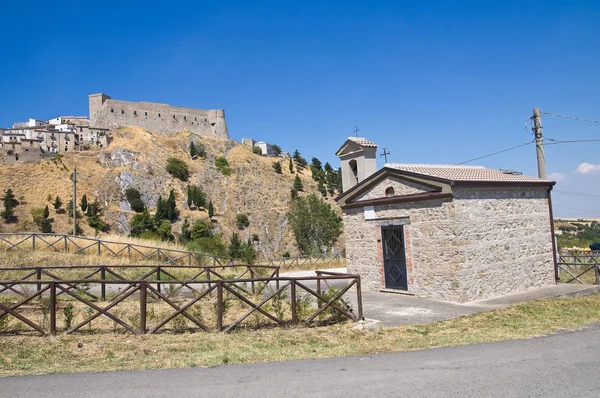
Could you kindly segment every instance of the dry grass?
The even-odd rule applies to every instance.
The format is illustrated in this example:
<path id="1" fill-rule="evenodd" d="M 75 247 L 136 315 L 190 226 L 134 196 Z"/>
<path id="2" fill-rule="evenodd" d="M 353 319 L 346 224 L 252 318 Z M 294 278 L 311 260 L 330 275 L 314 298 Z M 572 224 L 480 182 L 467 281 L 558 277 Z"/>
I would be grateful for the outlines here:
<path id="1" fill-rule="evenodd" d="M 516 305 L 505 309 L 435 323 L 386 329 L 382 334 L 374 334 L 352 330 L 350 324 L 315 328 L 296 328 L 253 331 L 246 330 L 228 334 L 170 334 L 137 336 L 116 334 L 63 336 L 49 338 L 4 336 L 0 338 L 0 376 L 48 373 L 212 366 L 225 364 L 324 358 L 335 356 L 357 355 L 448 346 L 533 337 L 567 329 L 580 328 L 600 321 L 600 295 L 564 299 L 549 299 Z"/>

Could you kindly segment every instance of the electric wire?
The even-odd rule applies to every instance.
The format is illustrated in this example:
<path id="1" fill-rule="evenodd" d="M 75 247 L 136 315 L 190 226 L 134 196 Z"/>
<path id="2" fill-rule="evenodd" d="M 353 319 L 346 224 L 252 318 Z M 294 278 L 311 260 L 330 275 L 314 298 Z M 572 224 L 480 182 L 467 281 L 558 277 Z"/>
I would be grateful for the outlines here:
<path id="1" fill-rule="evenodd" d="M 542 115 L 564 118 L 573 120 L 589 122 L 596 123 L 600 123 L 600 120 L 589 119 L 585 118 L 571 116 L 559 114 L 554 114 L 546 112 L 541 112 Z"/>
<path id="2" fill-rule="evenodd" d="M 506 152 L 526 146 L 534 143 L 535 139 L 533 140 L 528 142 L 520 145 L 509 148 L 492 153 L 475 158 L 465 161 L 464 161 L 455 165 L 460 165 L 472 162 L 478 160 L 496 155 L 502 153 Z"/>

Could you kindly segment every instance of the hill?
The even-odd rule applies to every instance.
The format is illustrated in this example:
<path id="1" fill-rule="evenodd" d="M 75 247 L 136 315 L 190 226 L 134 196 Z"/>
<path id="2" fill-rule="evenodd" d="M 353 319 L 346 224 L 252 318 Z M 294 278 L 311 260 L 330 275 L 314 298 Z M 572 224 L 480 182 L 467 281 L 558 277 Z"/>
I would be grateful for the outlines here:
<path id="1" fill-rule="evenodd" d="M 287 159 L 265 157 L 254 154 L 250 148 L 229 140 L 224 141 L 200 136 L 186 132 L 168 136 L 149 132 L 137 127 L 129 127 L 111 132 L 111 142 L 107 148 L 70 153 L 33 163 L 3 167 L 0 171 L 0 187 L 12 189 L 21 204 L 15 208 L 18 222 L 0 225 L 1 232 L 33 231 L 38 229 L 31 216 L 31 209 L 50 206 L 54 232 L 69 233 L 72 228 L 72 221 L 65 212 L 57 214 L 51 204 L 58 195 L 65 205 L 72 197 L 71 174 L 77 168 L 77 203 L 85 193 L 89 202 L 98 200 L 112 233 L 128 234 L 131 219 L 135 215 L 124 196 L 126 188 L 134 188 L 140 191 L 142 200 L 151 212 L 155 210 L 159 197 L 166 199 L 173 188 L 180 217 L 173 225 L 173 233 L 179 233 L 184 219 L 188 218 L 191 224 L 198 219 L 208 219 L 206 209 L 190 210 L 187 205 L 187 184 L 200 186 L 214 205 L 215 215 L 213 222 L 215 232 L 221 234 L 226 243 L 234 231 L 244 240 L 257 235 L 259 240 L 254 246 L 264 258 L 279 257 L 286 251 L 294 255 L 298 254 L 292 232 L 287 225 L 286 214 L 290 200 L 290 192 L 295 175 L 289 172 Z M 187 183 L 174 178 L 166 171 L 166 160 L 171 157 L 181 159 L 189 166 L 190 177 Z M 320 195 L 309 168 L 304 168 L 300 174 L 305 193 L 315 193 Z M 226 177 L 215 165 L 215 159 L 221 156 L 227 158 L 232 172 Z M 188 148 L 192 141 L 196 147 L 204 147 L 206 154 L 203 158 L 191 159 Z M 236 216 L 240 213 L 247 214 L 250 226 L 240 231 L 236 226 Z M 87 236 L 95 233 L 83 219 L 80 224 Z M 275 161 L 281 162 L 282 174 L 277 174 L 272 166 Z M 332 197 L 328 194 L 328 201 L 339 211 Z M 337 247 L 342 248 L 343 236 Z"/>

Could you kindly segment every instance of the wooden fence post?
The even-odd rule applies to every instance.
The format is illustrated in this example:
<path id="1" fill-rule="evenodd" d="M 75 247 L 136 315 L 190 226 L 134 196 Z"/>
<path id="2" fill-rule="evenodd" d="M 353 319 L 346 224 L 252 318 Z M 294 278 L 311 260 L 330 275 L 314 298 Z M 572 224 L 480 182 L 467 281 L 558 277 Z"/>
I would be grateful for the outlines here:
<path id="1" fill-rule="evenodd" d="M 101 282 L 101 300 L 104 301 L 106 300 L 106 282 L 105 284 L 106 276 L 106 268 L 105 266 L 101 266 L 100 272 L 102 284 Z"/>
<path id="2" fill-rule="evenodd" d="M 36 235 L 34 234 L 32 234 L 32 251 L 35 251 L 35 239 Z"/>
<path id="3" fill-rule="evenodd" d="M 357 320 L 364 320 L 363 311 L 362 300 L 361 281 L 361 277 L 357 276 L 356 282 L 357 296 L 358 317 L 359 319 Z"/>
<path id="4" fill-rule="evenodd" d="M 145 334 L 147 330 L 146 326 L 147 320 L 147 282 L 143 281 L 140 285 L 140 333 Z"/>
<path id="5" fill-rule="evenodd" d="M 600 285 L 600 273 L 599 266 L 597 263 L 594 267 L 595 271 L 595 283 L 596 285 Z"/>
<path id="6" fill-rule="evenodd" d="M 157 266 L 156 277 L 157 281 L 160 281 L 161 279 L 161 267 L 159 266 Z M 160 294 L 161 292 L 161 284 L 159 283 L 157 283 L 157 289 Z"/>
<path id="7" fill-rule="evenodd" d="M 50 320 L 50 331 L 51 335 L 56 335 L 56 313 L 57 309 L 56 296 L 56 288 L 55 283 L 53 280 L 50 284 L 49 312 Z"/>
<path id="8" fill-rule="evenodd" d="M 36 267 L 36 279 L 38 280 L 37 287 L 37 289 L 38 293 L 41 289 L 41 283 L 39 282 L 41 279 L 42 271 L 41 267 Z M 40 298 L 41 300 L 41 295 Z"/>
<path id="9" fill-rule="evenodd" d="M 296 280 L 292 278 L 291 283 L 291 309 L 292 323 L 293 325 L 297 325 L 297 321 L 296 300 Z"/>
<path id="10" fill-rule="evenodd" d="M 217 317 L 217 330 L 222 333 L 223 327 L 223 282 L 218 280 L 217 285 L 217 302 L 218 306 Z"/>

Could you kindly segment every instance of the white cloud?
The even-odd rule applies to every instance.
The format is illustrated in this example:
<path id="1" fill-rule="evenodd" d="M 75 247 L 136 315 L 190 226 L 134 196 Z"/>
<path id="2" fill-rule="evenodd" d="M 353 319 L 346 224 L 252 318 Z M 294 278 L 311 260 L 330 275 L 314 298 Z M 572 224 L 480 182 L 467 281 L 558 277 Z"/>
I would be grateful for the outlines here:
<path id="1" fill-rule="evenodd" d="M 558 182 L 563 181 L 566 179 L 566 175 L 567 174 L 555 172 L 557 173 L 550 173 L 552 174 L 548 175 L 548 179 L 554 181 Z"/>
<path id="2" fill-rule="evenodd" d="M 596 173 L 600 172 L 600 164 L 595 165 L 585 162 L 579 165 L 576 170 L 575 173 L 581 174 L 585 174 Z"/>

